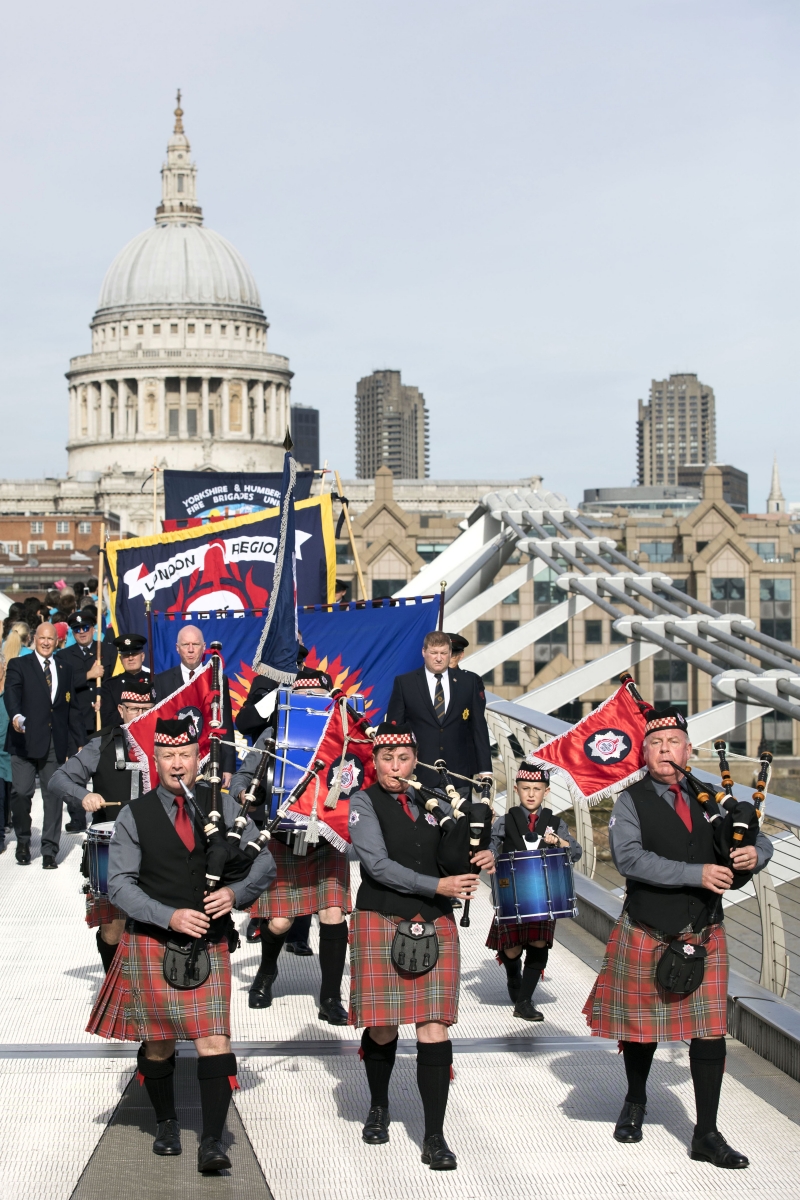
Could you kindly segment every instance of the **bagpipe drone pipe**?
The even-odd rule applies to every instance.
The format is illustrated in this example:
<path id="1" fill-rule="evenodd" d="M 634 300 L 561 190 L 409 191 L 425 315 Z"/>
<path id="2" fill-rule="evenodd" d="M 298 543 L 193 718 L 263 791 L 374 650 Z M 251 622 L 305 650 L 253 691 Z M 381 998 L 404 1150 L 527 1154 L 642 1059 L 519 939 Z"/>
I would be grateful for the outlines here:
<path id="1" fill-rule="evenodd" d="M 682 768 L 674 763 L 670 764 L 682 773 L 690 791 L 702 806 L 711 825 L 718 864 L 733 869 L 733 889 L 741 888 L 752 879 L 752 871 L 734 871 L 731 860 L 732 851 L 755 844 L 760 829 L 760 823 L 773 754 L 767 751 L 762 752 L 756 786 L 751 802 L 738 799 L 733 795 L 733 782 L 726 756 L 726 742 L 718 739 L 713 745 L 720 759 L 721 789 L 712 793 L 711 787 L 692 774 L 690 768 Z"/>

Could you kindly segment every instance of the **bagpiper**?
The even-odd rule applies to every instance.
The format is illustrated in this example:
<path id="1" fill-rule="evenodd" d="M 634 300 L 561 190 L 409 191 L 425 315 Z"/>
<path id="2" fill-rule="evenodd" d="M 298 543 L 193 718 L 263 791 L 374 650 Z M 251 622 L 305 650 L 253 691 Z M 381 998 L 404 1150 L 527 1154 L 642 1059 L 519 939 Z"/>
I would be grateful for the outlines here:
<path id="1" fill-rule="evenodd" d="M 700 802 L 685 784 L 683 774 L 672 765 L 685 768 L 692 752 L 685 715 L 673 707 L 648 715 L 642 753 L 647 770 L 643 778 L 620 793 L 609 820 L 609 844 L 615 867 L 626 880 L 626 895 L 622 914 L 611 933 L 601 970 L 583 1010 L 593 1034 L 620 1042 L 629 1089 L 613 1133 L 618 1143 L 640 1142 L 647 1106 L 647 1080 L 658 1041 L 688 1041 L 690 1068 L 696 1100 L 696 1120 L 690 1150 L 691 1157 L 724 1168 L 747 1168 L 748 1157 L 732 1148 L 717 1128 L 717 1115 L 725 1066 L 728 963 L 721 897 L 734 881 L 733 870 L 717 861 L 711 824 Z M 672 947 L 686 960 L 703 959 L 702 981 L 690 991 L 668 992 L 657 979 L 660 962 Z M 772 844 L 759 832 L 756 844 L 733 850 L 730 865 L 738 871 L 756 873 L 772 858 Z"/>
<path id="2" fill-rule="evenodd" d="M 182 1153 L 173 1089 L 176 1039 L 195 1042 L 203 1128 L 198 1150 L 198 1172 L 226 1170 L 232 1165 L 220 1142 L 233 1089 L 237 1088 L 237 1062 L 230 1043 L 231 950 L 238 941 L 230 915 L 232 907 L 247 907 L 273 880 L 276 867 L 268 850 L 261 850 L 245 877 L 207 892 L 206 877 L 208 794 L 202 785 L 195 786 L 198 773 L 197 735 L 191 718 L 157 721 L 153 743 L 159 785 L 122 809 L 116 823 L 109 856 L 109 897 L 128 917 L 120 946 L 93 1008 L 87 1031 L 105 1038 L 143 1042 L 138 1054 L 138 1073 L 152 1103 L 157 1123 L 153 1152 L 164 1157 Z M 223 794 L 223 818 L 230 827 L 240 811 L 229 796 Z M 240 839 L 242 848 L 259 835 L 250 821 Z"/>

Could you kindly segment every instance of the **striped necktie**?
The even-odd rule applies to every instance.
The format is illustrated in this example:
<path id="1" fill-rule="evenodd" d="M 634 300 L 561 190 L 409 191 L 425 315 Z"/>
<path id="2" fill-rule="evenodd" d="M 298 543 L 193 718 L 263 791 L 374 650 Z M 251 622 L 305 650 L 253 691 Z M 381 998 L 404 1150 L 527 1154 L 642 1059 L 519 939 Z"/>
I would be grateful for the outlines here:
<path id="1" fill-rule="evenodd" d="M 50 658 L 45 657 L 43 663 L 43 672 L 49 693 L 52 695 L 52 677 L 50 665 Z"/>
<path id="2" fill-rule="evenodd" d="M 445 717 L 445 700 L 442 682 L 442 673 L 436 673 L 435 676 L 436 681 L 434 697 L 434 706 L 437 719 L 441 725 Z"/>

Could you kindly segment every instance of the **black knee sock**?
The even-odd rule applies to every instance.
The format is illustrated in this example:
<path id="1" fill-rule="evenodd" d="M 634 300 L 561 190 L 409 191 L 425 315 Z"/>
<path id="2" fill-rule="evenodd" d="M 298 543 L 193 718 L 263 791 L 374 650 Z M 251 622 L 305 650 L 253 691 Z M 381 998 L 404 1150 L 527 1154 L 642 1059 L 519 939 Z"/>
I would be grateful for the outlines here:
<path id="1" fill-rule="evenodd" d="M 143 1082 L 154 1109 L 157 1122 L 176 1119 L 173 1082 L 175 1066 L 175 1053 L 167 1060 L 153 1060 L 145 1058 L 144 1047 L 140 1047 L 137 1056 L 138 1079 Z"/>
<path id="2" fill-rule="evenodd" d="M 695 1127 L 695 1136 L 702 1137 L 708 1133 L 716 1131 L 716 1123 L 726 1056 L 726 1044 L 724 1036 L 713 1039 L 692 1039 L 689 1051 L 690 1066 L 696 1101 L 697 1123 Z"/>
<path id="3" fill-rule="evenodd" d="M 197 1073 L 200 1092 L 202 1116 L 202 1131 L 201 1138 L 212 1137 L 219 1141 L 223 1132 L 232 1092 L 239 1085 L 236 1081 L 237 1066 L 235 1053 L 199 1057 Z"/>
<path id="4" fill-rule="evenodd" d="M 261 921 L 261 969 L 266 974 L 274 974 L 277 969 L 277 960 L 286 938 L 286 934 L 277 935 L 270 931 L 266 920 Z"/>
<path id="5" fill-rule="evenodd" d="M 319 957 L 321 974 L 320 1001 L 340 998 L 342 977 L 344 968 L 348 942 L 348 928 L 346 920 L 334 925 L 320 923 Z"/>
<path id="6" fill-rule="evenodd" d="M 518 1003 L 531 999 L 548 960 L 548 949 L 544 947 L 527 946 L 526 959 L 522 977 L 522 984 L 519 995 Z"/>
<path id="7" fill-rule="evenodd" d="M 499 957 L 506 971 L 507 977 L 510 981 L 516 980 L 521 976 L 522 958 L 521 954 L 515 957 L 509 957 L 505 951 L 501 950 L 499 953 Z"/>
<path id="8" fill-rule="evenodd" d="M 627 1102 L 645 1105 L 647 1101 L 646 1086 L 654 1054 L 657 1047 L 657 1042 L 641 1043 L 637 1042 L 624 1041 L 620 1043 L 622 1049 L 628 1085 L 628 1090 L 625 1098 Z"/>
<path id="9" fill-rule="evenodd" d="M 96 936 L 97 947 L 101 958 L 105 973 L 107 974 L 111 966 L 117 950 L 117 945 L 111 945 L 105 942 L 102 938 L 100 929 L 98 929 Z"/>
<path id="10" fill-rule="evenodd" d="M 434 1135 L 443 1133 L 443 1125 L 448 1097 L 453 1057 L 452 1044 L 449 1040 L 444 1042 L 428 1043 L 417 1042 L 417 1081 L 424 1109 L 425 1129 L 424 1138 L 428 1138 Z"/>
<path id="11" fill-rule="evenodd" d="M 397 1035 L 391 1042 L 382 1045 L 374 1041 L 369 1034 L 369 1029 L 364 1029 L 361 1041 L 361 1055 L 365 1068 L 370 1091 L 370 1106 L 388 1107 L 388 1087 L 394 1065 L 398 1041 Z"/>

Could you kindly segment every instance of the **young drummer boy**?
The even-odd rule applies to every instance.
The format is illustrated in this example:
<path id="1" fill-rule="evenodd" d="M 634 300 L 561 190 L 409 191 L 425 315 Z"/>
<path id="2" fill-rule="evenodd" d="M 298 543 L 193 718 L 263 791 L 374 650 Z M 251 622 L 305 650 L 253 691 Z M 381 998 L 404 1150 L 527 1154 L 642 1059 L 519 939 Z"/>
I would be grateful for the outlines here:
<path id="1" fill-rule="evenodd" d="M 580 859 L 583 850 L 570 833 L 564 821 L 544 804 L 549 791 L 550 774 L 546 769 L 523 763 L 516 774 L 515 789 L 519 802 L 494 822 L 492 832 L 492 848 L 495 858 L 506 852 L 535 850 L 543 843 L 568 849 L 572 863 Z M 485 945 L 497 952 L 497 960 L 505 967 L 509 995 L 514 1005 L 514 1016 L 531 1021 L 543 1021 L 545 1016 L 532 1003 L 533 994 L 547 964 L 549 950 L 553 944 L 555 921 L 547 919 L 499 923 L 495 917 Z M 522 965 L 523 948 L 526 952 L 524 971 Z"/>

